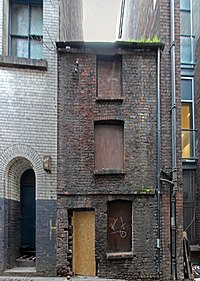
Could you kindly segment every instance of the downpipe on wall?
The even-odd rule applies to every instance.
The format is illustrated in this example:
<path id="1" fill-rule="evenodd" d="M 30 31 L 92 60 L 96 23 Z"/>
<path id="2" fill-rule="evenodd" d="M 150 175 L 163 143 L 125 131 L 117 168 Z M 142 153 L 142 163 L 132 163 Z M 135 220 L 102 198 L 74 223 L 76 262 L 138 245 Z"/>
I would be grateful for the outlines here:
<path id="1" fill-rule="evenodd" d="M 171 96 L 172 102 L 171 113 L 172 141 L 171 145 L 172 149 L 172 183 L 170 191 L 170 216 L 171 250 L 171 268 L 172 276 L 173 280 L 177 280 L 177 271 L 176 248 L 176 202 L 177 180 L 177 176 L 176 153 L 176 117 L 176 100 L 175 77 L 175 35 L 174 4 L 174 0 L 170 0 L 170 37 L 171 41 L 170 45 L 171 63 Z"/>
<path id="2" fill-rule="evenodd" d="M 157 246 L 158 262 L 158 266 L 157 270 L 159 275 L 160 275 L 160 269 L 161 257 L 160 253 L 161 241 L 161 188 L 160 173 L 161 167 L 160 169 L 160 164 L 161 144 L 161 134 L 160 129 L 161 131 L 161 127 L 160 122 L 161 124 L 160 117 L 160 48 L 158 48 L 157 57 L 157 219 L 158 223 L 157 236 Z"/>

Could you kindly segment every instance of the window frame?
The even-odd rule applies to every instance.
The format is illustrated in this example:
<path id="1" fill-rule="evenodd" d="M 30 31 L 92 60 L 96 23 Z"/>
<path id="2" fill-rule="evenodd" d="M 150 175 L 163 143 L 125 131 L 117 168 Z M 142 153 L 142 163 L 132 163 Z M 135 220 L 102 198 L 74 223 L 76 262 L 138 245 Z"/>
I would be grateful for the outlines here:
<path id="1" fill-rule="evenodd" d="M 180 19 L 181 17 L 181 13 L 189 13 L 190 15 L 190 26 L 191 34 L 181 34 L 180 32 L 180 56 L 181 64 L 186 66 L 187 67 L 193 67 L 194 63 L 194 42 L 195 36 L 193 34 L 193 23 L 192 19 L 193 19 L 192 5 L 191 0 L 189 0 L 189 9 L 188 9 L 181 7 L 181 2 L 180 5 Z M 186 38 L 190 39 L 190 46 L 191 56 L 191 60 L 190 62 L 182 61 L 182 51 L 181 42 L 183 38 L 187 39 Z M 181 25 L 181 22 L 180 23 Z"/>
<path id="2" fill-rule="evenodd" d="M 118 256 L 122 255 L 126 258 L 126 253 L 128 255 L 132 254 L 133 250 L 133 202 L 129 200 L 124 200 L 119 199 L 115 200 L 109 201 L 107 203 L 107 257 Z M 125 235 L 126 231 L 130 232 L 129 233 L 128 240 L 129 246 L 126 245 L 119 250 L 121 243 L 117 245 L 116 244 L 115 245 L 117 239 L 117 243 L 121 241 L 119 237 L 115 240 L 111 239 L 111 234 L 117 235 L 120 236 L 122 240 L 126 238 L 124 235 Z M 113 212 L 113 209 L 116 209 L 118 211 L 117 214 L 118 215 L 121 213 L 125 214 L 127 220 L 122 219 L 120 222 L 121 216 L 119 220 L 115 219 L 111 227 L 110 222 L 112 218 L 112 214 L 117 212 Z M 125 204 L 126 206 L 123 210 L 117 207 L 121 204 L 124 208 Z M 130 222 L 130 227 L 127 229 L 126 225 L 127 221 Z M 125 212 L 129 209 L 130 213 L 129 214 Z M 109 230 L 110 227 L 112 228 L 112 233 Z M 113 242 L 114 241 L 115 243 L 111 245 L 112 244 L 108 244 Z M 116 204 L 115 208 L 112 205 Z M 127 214 L 130 216 L 127 218 Z M 113 227 L 117 227 L 114 230 Z M 121 225 L 121 228 L 118 227 Z"/>
<path id="3" fill-rule="evenodd" d="M 41 45 L 42 45 L 42 53 L 43 51 L 43 30 L 41 35 L 35 35 L 30 33 L 31 19 L 31 7 L 40 7 L 42 10 L 42 14 L 43 12 L 43 0 L 9 0 L 9 18 L 8 37 L 8 52 L 9 56 L 10 56 L 20 57 L 16 54 L 13 55 L 12 40 L 14 38 L 23 39 L 27 41 L 27 54 L 29 55 L 25 56 L 19 58 L 38 59 L 40 59 L 39 60 L 43 58 L 43 53 L 40 58 L 35 58 L 31 56 L 31 42 L 33 42 L 39 40 Z M 13 34 L 12 31 L 12 23 L 13 5 L 15 4 L 28 5 L 28 33 L 27 35 L 17 34 Z M 42 27 L 43 25 L 43 17 L 42 19 Z"/>
<path id="4" fill-rule="evenodd" d="M 192 156 L 188 158 L 184 158 L 182 153 L 182 161 L 195 161 L 196 154 L 195 141 L 195 131 L 196 133 L 195 127 L 194 104 L 194 77 L 186 76 L 182 76 L 181 78 L 181 82 L 183 80 L 190 80 L 191 82 L 191 99 L 182 99 L 182 96 L 181 99 L 181 107 L 182 109 L 182 105 L 187 104 L 191 104 L 191 111 L 192 115 L 191 120 L 191 127 L 188 129 L 184 129 L 181 125 L 182 135 L 184 130 L 186 131 L 190 131 L 192 134 L 192 142 L 193 152 L 193 156 Z M 181 117 L 182 119 L 182 116 Z"/>
<path id="5" fill-rule="evenodd" d="M 183 169 L 183 227 L 184 231 L 187 231 L 188 236 L 192 245 L 195 245 L 196 243 L 196 221 L 195 216 L 196 202 L 196 198 L 195 193 L 196 195 L 195 176 L 195 170 L 191 169 Z M 189 187 L 188 192 L 190 200 L 187 200 L 187 198 L 185 195 L 185 186 L 184 182 L 186 181 L 186 177 L 189 177 L 189 185 L 187 184 Z M 189 214 L 187 213 L 190 213 L 186 210 L 191 209 L 193 210 L 192 215 L 190 218 L 190 222 L 186 224 L 187 219 Z"/>
<path id="6" fill-rule="evenodd" d="M 123 99 L 122 81 L 122 56 L 120 55 L 97 55 L 96 58 L 96 95 L 96 99 L 99 100 L 117 100 L 122 101 Z M 106 92 L 104 95 L 99 95 L 99 62 L 119 62 L 120 70 L 120 91 L 118 95 L 109 96 Z"/>
<path id="7" fill-rule="evenodd" d="M 95 121 L 94 124 L 94 173 L 97 174 L 124 174 L 124 146 L 125 148 L 124 139 L 124 121 L 114 120 L 102 120 L 100 121 Z M 121 128 L 122 136 L 121 142 L 122 144 L 122 157 L 123 157 L 121 165 L 122 166 L 121 168 L 113 167 L 112 168 L 106 167 L 98 168 L 98 165 L 96 165 L 96 159 L 98 156 L 97 157 L 96 146 L 97 146 L 96 137 L 97 137 L 95 131 L 98 126 L 99 125 L 105 125 L 111 126 L 113 125 L 118 126 Z"/>

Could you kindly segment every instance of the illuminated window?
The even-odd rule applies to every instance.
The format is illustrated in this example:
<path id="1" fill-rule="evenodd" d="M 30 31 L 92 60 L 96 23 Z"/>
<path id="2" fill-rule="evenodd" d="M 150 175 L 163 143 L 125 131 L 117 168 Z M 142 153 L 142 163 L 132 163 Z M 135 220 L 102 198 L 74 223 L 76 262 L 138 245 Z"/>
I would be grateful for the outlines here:
<path id="1" fill-rule="evenodd" d="M 193 111 L 194 113 L 193 102 L 193 80 L 190 78 L 185 78 L 181 80 L 181 86 L 182 106 L 182 158 L 185 159 L 190 159 L 195 157 L 195 137 L 194 122 L 194 118 Z"/>

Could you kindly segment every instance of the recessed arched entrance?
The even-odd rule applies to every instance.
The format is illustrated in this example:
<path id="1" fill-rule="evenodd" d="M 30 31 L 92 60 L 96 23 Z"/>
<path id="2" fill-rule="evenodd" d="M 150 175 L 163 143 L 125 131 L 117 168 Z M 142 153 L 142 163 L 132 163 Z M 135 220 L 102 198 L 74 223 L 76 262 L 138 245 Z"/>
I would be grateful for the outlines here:
<path id="1" fill-rule="evenodd" d="M 20 182 L 20 192 L 21 214 L 21 253 L 23 254 L 27 254 L 31 252 L 35 252 L 35 233 L 36 217 L 35 212 L 36 208 L 35 199 L 35 175 L 33 169 L 28 169 L 22 174 Z"/>
<path id="2" fill-rule="evenodd" d="M 17 157 L 12 159 L 8 165 L 5 180 L 5 196 L 6 200 L 5 213 L 5 218 L 7 222 L 7 230 L 5 227 L 7 250 L 5 254 L 5 268 L 12 268 L 16 266 L 17 263 L 19 267 L 18 260 L 18 258 L 22 256 L 27 253 L 34 255 L 36 248 L 35 242 L 36 230 L 36 179 L 35 174 L 32 163 L 27 159 L 23 157 Z"/>

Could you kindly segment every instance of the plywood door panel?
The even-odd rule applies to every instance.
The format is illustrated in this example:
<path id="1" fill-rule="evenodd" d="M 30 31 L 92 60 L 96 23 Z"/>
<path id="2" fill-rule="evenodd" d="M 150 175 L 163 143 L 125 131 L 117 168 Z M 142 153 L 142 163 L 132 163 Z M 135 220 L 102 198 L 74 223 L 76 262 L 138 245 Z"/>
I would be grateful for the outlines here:
<path id="1" fill-rule="evenodd" d="M 74 274 L 78 275 L 89 276 L 96 276 L 95 251 L 95 215 L 93 211 L 74 211 L 73 216 L 73 257 L 72 262 L 73 270 Z"/>

